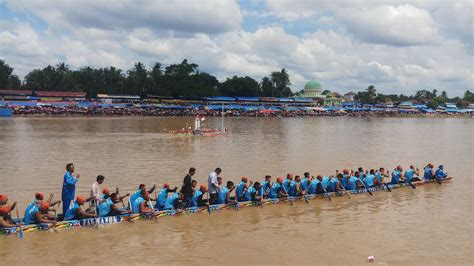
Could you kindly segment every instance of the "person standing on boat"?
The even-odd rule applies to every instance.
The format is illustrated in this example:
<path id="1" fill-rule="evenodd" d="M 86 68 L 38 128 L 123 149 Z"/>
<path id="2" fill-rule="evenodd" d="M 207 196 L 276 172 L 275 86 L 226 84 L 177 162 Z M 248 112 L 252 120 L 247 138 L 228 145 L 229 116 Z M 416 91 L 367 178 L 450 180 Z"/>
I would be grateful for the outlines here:
<path id="1" fill-rule="evenodd" d="M 67 211 L 70 206 L 69 206 L 74 199 L 75 195 L 75 186 L 78 181 L 80 177 L 80 173 L 73 177 L 74 169 L 74 163 L 70 163 L 66 165 L 66 171 L 63 178 L 62 196 L 63 208 L 63 214 L 65 215 Z"/>
<path id="2" fill-rule="evenodd" d="M 100 204 L 101 200 L 101 194 L 100 185 L 104 182 L 105 178 L 103 175 L 99 175 L 96 177 L 96 181 L 92 184 L 90 193 L 90 197 L 94 199 L 90 201 L 90 206 L 89 206 L 91 210 L 96 210 L 97 205 Z"/>
<path id="3" fill-rule="evenodd" d="M 184 177 L 183 182 L 183 184 L 181 190 L 182 195 L 183 193 L 184 198 L 183 202 L 184 202 L 185 207 L 189 207 L 190 201 L 193 193 L 192 184 L 192 178 L 195 174 L 196 173 L 196 169 L 193 167 L 192 166 L 189 170 L 188 174 Z"/>
<path id="4" fill-rule="evenodd" d="M 419 177 L 418 179 L 419 173 L 419 169 L 414 167 L 413 164 L 412 166 L 411 164 L 409 169 L 405 171 L 404 176 L 405 180 L 407 180 L 407 182 L 420 181 Z"/>
<path id="5" fill-rule="evenodd" d="M 209 195 L 210 196 L 209 203 L 210 205 L 215 204 L 217 200 L 217 196 L 219 191 L 219 188 L 217 180 L 217 176 L 222 172 L 221 168 L 217 167 L 214 171 L 210 173 L 208 177 Z"/>

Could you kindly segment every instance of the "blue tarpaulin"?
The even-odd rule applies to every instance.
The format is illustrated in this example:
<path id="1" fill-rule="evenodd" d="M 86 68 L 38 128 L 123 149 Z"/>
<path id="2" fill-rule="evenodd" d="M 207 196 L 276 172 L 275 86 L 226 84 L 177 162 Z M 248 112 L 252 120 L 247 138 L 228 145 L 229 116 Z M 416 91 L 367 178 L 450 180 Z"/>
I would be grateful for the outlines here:
<path id="1" fill-rule="evenodd" d="M 260 100 L 260 98 L 258 97 L 236 97 L 237 101 L 241 101 L 254 102 L 259 102 Z"/>

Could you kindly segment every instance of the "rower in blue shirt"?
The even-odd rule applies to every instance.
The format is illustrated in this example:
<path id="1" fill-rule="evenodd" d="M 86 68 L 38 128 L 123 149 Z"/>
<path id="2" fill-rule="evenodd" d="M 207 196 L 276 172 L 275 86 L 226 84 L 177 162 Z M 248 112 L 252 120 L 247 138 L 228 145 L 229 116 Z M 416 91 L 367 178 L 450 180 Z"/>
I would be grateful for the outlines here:
<path id="1" fill-rule="evenodd" d="M 237 202 L 230 198 L 231 191 L 232 192 L 235 188 L 234 183 L 231 181 L 227 181 L 226 186 L 220 189 L 218 193 L 217 202 L 217 204 L 234 204 Z"/>
<path id="2" fill-rule="evenodd" d="M 329 184 L 329 177 L 327 176 L 323 176 L 321 181 L 322 183 L 323 188 L 327 190 L 327 188 Z"/>
<path id="3" fill-rule="evenodd" d="M 74 164 L 70 163 L 66 165 L 66 171 L 63 178 L 62 196 L 63 208 L 63 214 L 64 214 L 68 211 L 69 206 L 74 199 L 75 195 L 75 185 L 78 181 L 80 177 L 80 173 L 73 177 L 74 169 Z"/>
<path id="4" fill-rule="evenodd" d="M 387 169 L 386 173 L 384 168 L 379 168 L 379 169 L 376 173 L 375 171 L 375 176 L 377 180 L 378 183 L 381 184 L 383 183 L 383 179 L 389 175 L 389 171 Z"/>
<path id="5" fill-rule="evenodd" d="M 207 188 L 206 185 L 202 184 L 201 186 L 200 184 L 200 189 L 194 192 L 191 198 L 190 208 L 191 207 L 200 207 L 206 205 L 206 204 L 202 198 L 204 194 L 205 193 L 207 192 Z"/>
<path id="6" fill-rule="evenodd" d="M 436 178 L 441 179 L 443 179 L 447 177 L 447 173 L 444 172 L 444 168 L 443 165 L 439 165 L 439 166 L 435 173 Z"/>
<path id="7" fill-rule="evenodd" d="M 245 177 L 242 177 L 241 181 L 236 187 L 236 199 L 239 201 L 244 201 L 244 194 L 248 186 L 247 184 L 248 180 L 248 178 L 244 176 Z"/>
<path id="8" fill-rule="evenodd" d="M 286 192 L 286 191 L 283 186 L 283 181 L 281 177 L 277 177 L 277 179 L 276 183 L 273 184 L 270 190 L 270 197 L 271 199 L 275 199 L 283 197 L 288 197 L 288 195 Z"/>
<path id="9" fill-rule="evenodd" d="M 81 207 L 85 202 L 93 199 L 94 198 L 90 198 L 86 200 L 86 198 L 80 195 L 76 196 L 76 200 L 71 203 L 67 210 L 65 214 L 65 220 L 77 220 L 87 218 L 96 218 L 97 214 L 93 213 L 89 213 L 83 210 Z"/>
<path id="10" fill-rule="evenodd" d="M 266 174 L 265 179 L 262 183 L 261 187 L 262 193 L 263 191 L 264 198 L 268 198 L 270 190 L 272 184 L 271 183 L 271 178 L 273 178 L 269 175 L 267 175 Z"/>
<path id="11" fill-rule="evenodd" d="M 261 201 L 262 197 L 258 195 L 259 193 L 257 192 L 261 189 L 261 185 L 259 182 L 255 182 L 255 184 L 254 184 L 247 189 L 244 195 L 245 202 L 246 201 Z"/>
<path id="12" fill-rule="evenodd" d="M 129 199 L 131 207 L 137 198 L 141 196 L 142 191 L 149 192 L 147 193 L 149 194 L 153 193 L 156 188 L 156 185 L 152 185 L 154 186 L 149 190 L 147 191 L 146 186 L 145 184 L 140 184 L 137 191 L 136 191 L 131 195 Z"/>
<path id="13" fill-rule="evenodd" d="M 429 181 L 435 178 L 435 174 L 433 170 L 434 166 L 432 163 L 429 163 L 424 169 L 424 175 L 423 179 L 426 181 Z"/>
<path id="14" fill-rule="evenodd" d="M 155 208 L 159 210 L 161 210 L 165 209 L 165 203 L 168 197 L 168 193 L 174 193 L 177 191 L 177 187 L 173 188 L 175 189 L 171 189 L 170 190 L 168 182 L 163 184 L 163 189 L 159 192 L 156 201 Z"/>
<path id="15" fill-rule="evenodd" d="M 402 173 L 403 169 L 401 165 L 398 165 L 392 172 L 391 176 L 392 176 L 390 184 L 395 184 L 404 183 L 405 181 L 402 177 Z"/>
<path id="16" fill-rule="evenodd" d="M 413 164 L 412 166 L 411 164 L 409 169 L 405 171 L 404 176 L 405 180 L 408 182 L 420 181 L 419 177 L 418 179 L 419 173 L 419 169 L 414 167 Z"/>
<path id="17" fill-rule="evenodd" d="M 336 192 L 337 186 L 337 185 L 339 182 L 338 178 L 334 176 L 331 175 L 329 180 L 329 183 L 327 188 L 327 192 Z"/>
<path id="18" fill-rule="evenodd" d="M 308 192 L 308 188 L 311 181 L 310 174 L 309 172 L 305 172 L 304 175 L 304 176 L 300 183 L 301 191 L 304 192 Z"/>
<path id="19" fill-rule="evenodd" d="M 174 192 L 173 194 L 168 197 L 167 198 L 164 205 L 164 209 L 167 210 L 174 210 L 179 208 L 179 201 L 183 199 L 184 197 L 181 193 L 177 192 Z"/>
<path id="20" fill-rule="evenodd" d="M 371 169 L 368 174 L 367 173 L 364 179 L 365 180 L 363 180 L 366 187 L 374 187 L 375 185 L 376 180 L 377 180 L 375 176 L 375 170 L 373 169 Z"/>
<path id="21" fill-rule="evenodd" d="M 347 190 L 356 190 L 358 186 L 357 187 L 358 182 L 358 178 L 356 176 L 352 175 L 349 177 L 348 175 L 346 178 L 347 182 L 345 188 Z"/>
<path id="22" fill-rule="evenodd" d="M 282 184 L 283 186 L 285 191 L 288 191 L 289 187 L 289 186 L 293 180 L 293 175 L 289 173 L 288 172 L 287 177 L 283 182 Z"/>
<path id="23" fill-rule="evenodd" d="M 99 217 L 115 216 L 124 214 L 128 213 L 132 213 L 131 212 L 130 210 L 123 210 L 116 204 L 124 200 L 122 199 L 129 196 L 128 192 L 125 196 L 119 197 L 117 192 L 110 194 L 110 197 L 106 196 L 105 200 L 101 202 L 98 206 L 98 209 Z"/>

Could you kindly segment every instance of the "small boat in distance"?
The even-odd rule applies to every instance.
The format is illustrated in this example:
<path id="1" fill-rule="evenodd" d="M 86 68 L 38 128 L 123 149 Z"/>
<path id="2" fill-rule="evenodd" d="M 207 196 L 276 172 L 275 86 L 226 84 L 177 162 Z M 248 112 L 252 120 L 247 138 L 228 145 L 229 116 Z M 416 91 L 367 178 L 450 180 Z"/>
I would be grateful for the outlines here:
<path id="1" fill-rule="evenodd" d="M 193 136 L 199 137 L 202 136 L 220 136 L 229 135 L 229 132 L 226 127 L 225 129 L 222 125 L 222 129 L 209 128 L 201 127 L 201 122 L 205 121 L 206 118 L 203 116 L 196 116 L 194 122 L 194 128 L 186 126 L 187 127 L 177 130 L 170 130 L 169 133 L 176 134 L 176 135 Z"/>

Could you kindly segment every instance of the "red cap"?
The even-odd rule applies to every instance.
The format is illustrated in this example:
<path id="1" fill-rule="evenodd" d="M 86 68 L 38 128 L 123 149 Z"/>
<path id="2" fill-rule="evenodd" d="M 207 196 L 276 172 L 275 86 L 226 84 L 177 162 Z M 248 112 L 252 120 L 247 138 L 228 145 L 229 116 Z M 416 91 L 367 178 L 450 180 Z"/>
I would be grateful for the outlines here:
<path id="1" fill-rule="evenodd" d="M 277 183 L 282 183 L 283 181 L 282 177 L 277 177 Z"/>
<path id="2" fill-rule="evenodd" d="M 43 211 L 45 211 L 49 209 L 50 205 L 48 202 L 43 202 L 40 206 L 40 210 Z"/>
<path id="3" fill-rule="evenodd" d="M 397 170 L 402 170 L 403 169 L 401 165 L 398 165 L 397 168 Z"/>
<path id="4" fill-rule="evenodd" d="M 349 174 L 349 170 L 348 169 L 344 169 L 343 172 L 343 174 Z"/>
<path id="5" fill-rule="evenodd" d="M 0 196 L 0 202 L 6 202 L 8 199 L 7 195 L 3 194 L 1 195 Z"/>
<path id="6" fill-rule="evenodd" d="M 248 180 L 248 179 L 245 175 L 244 178 L 243 176 L 241 180 L 244 182 L 247 182 Z"/>
<path id="7" fill-rule="evenodd" d="M 200 190 L 203 191 L 207 191 L 207 186 L 203 184 L 200 185 Z"/>
<path id="8" fill-rule="evenodd" d="M 86 200 L 84 196 L 79 195 L 76 197 L 76 201 L 80 204 L 78 205 L 82 205 L 84 204 Z"/>
<path id="9" fill-rule="evenodd" d="M 164 183 L 163 186 L 163 188 L 169 188 L 169 184 L 168 183 Z"/>
<path id="10" fill-rule="evenodd" d="M 2 205 L 4 206 L 0 206 L 0 216 L 4 216 L 8 214 L 9 212 L 10 214 L 10 207 L 7 205 Z"/>
<path id="11" fill-rule="evenodd" d="M 432 168 L 434 167 L 434 164 L 430 162 L 428 165 L 431 169 Z"/>
<path id="12" fill-rule="evenodd" d="M 38 192 L 36 193 L 35 194 L 35 198 L 38 200 L 43 200 L 44 197 L 42 193 Z"/>
<path id="13" fill-rule="evenodd" d="M 110 192 L 110 190 L 106 187 L 102 189 L 102 193 L 105 194 L 109 194 Z"/>

